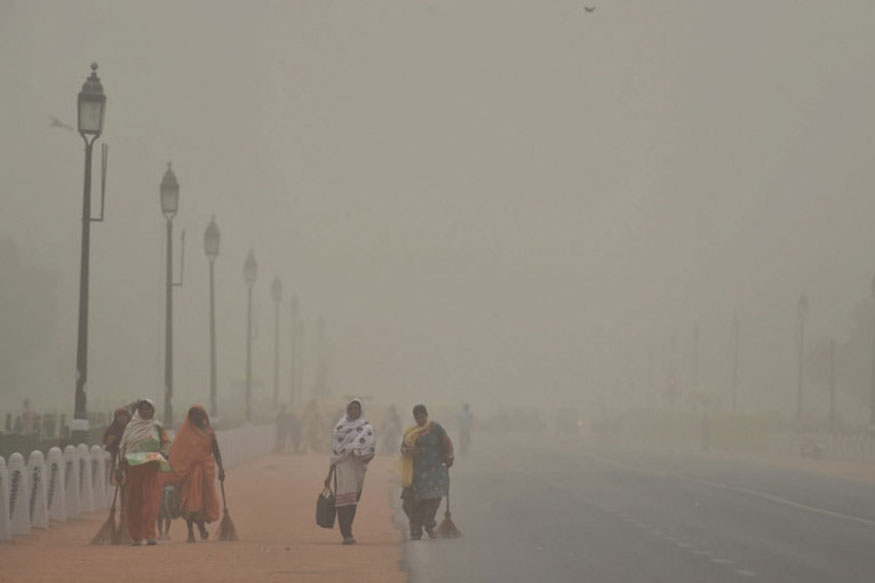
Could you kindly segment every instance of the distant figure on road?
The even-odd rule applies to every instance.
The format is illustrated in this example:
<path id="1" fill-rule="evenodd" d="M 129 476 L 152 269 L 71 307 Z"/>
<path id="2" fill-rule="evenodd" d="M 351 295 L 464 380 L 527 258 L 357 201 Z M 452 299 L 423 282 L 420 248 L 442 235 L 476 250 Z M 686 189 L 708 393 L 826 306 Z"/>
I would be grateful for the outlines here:
<path id="1" fill-rule="evenodd" d="M 187 542 L 195 542 L 192 524 L 196 523 L 202 539 L 208 539 L 208 533 L 204 524 L 218 520 L 221 509 L 215 483 L 216 473 L 216 466 L 218 466 L 218 479 L 223 482 L 225 478 L 221 455 L 215 433 L 210 424 L 206 410 L 201 405 L 194 405 L 189 409 L 187 417 L 178 431 L 170 449 L 169 460 L 173 470 L 166 478 L 165 483 L 177 483 L 180 488 L 180 515 L 186 520 L 188 532 Z"/>
<path id="2" fill-rule="evenodd" d="M 429 421 L 426 407 L 421 404 L 414 406 L 413 413 L 416 423 L 406 429 L 401 446 L 402 492 L 403 509 L 409 520 L 411 538 L 416 541 L 422 538 L 423 528 L 431 539 L 435 537 L 434 529 L 436 525 L 435 516 L 442 498 L 448 494 L 449 484 L 448 468 L 452 466 L 454 460 L 453 445 L 445 429 L 438 422 Z"/>
<path id="3" fill-rule="evenodd" d="M 460 418 L 460 448 L 462 454 L 466 454 L 471 444 L 471 430 L 473 422 L 473 414 L 471 413 L 469 404 L 465 402 Z"/>
<path id="4" fill-rule="evenodd" d="M 398 443 L 398 439 L 401 435 L 401 420 L 394 403 L 388 409 L 384 418 L 382 430 L 382 434 L 383 451 L 389 454 L 395 451 L 396 444 Z"/>
<path id="5" fill-rule="evenodd" d="M 160 507 L 162 492 L 162 484 L 159 472 L 171 471 L 167 458 L 170 445 L 170 440 L 164 427 L 154 417 L 155 410 L 153 402 L 149 399 L 143 399 L 139 403 L 133 417 L 126 427 L 119 448 L 121 477 L 125 486 L 127 527 L 134 546 L 140 546 L 144 539 L 150 545 L 157 544 L 156 522 Z"/>
<path id="6" fill-rule="evenodd" d="M 111 455 L 111 467 L 116 467 L 118 460 L 118 455 L 120 443 L 126 426 L 131 419 L 131 411 L 126 407 L 121 407 L 115 410 L 113 422 L 106 428 L 103 437 L 103 443 L 105 450 Z M 116 485 L 115 472 L 111 476 L 111 483 Z"/>
<path id="7" fill-rule="evenodd" d="M 332 432 L 331 439 L 331 448 L 330 467 L 324 483 L 326 488 L 330 487 L 332 474 L 336 472 L 336 505 L 338 523 L 343 539 L 343 544 L 352 544 L 356 542 L 352 533 L 352 526 L 358 503 L 361 497 L 367 466 L 375 454 L 376 435 L 371 424 L 362 417 L 362 401 L 356 397 L 348 403 L 345 414 L 339 419 Z"/>

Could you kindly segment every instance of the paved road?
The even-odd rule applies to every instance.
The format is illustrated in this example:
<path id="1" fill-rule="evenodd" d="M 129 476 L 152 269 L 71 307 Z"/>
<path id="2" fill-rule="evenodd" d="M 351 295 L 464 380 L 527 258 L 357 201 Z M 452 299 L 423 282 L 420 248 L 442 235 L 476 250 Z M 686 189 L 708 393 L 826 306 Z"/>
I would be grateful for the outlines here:
<path id="1" fill-rule="evenodd" d="M 459 460 L 452 471 L 453 518 L 465 537 L 456 540 L 406 541 L 403 548 L 412 582 L 517 581 L 670 582 L 674 583 L 759 581 L 807 583 L 870 582 L 875 574 L 875 486 L 861 482 L 750 463 L 711 459 L 693 455 L 646 454 L 618 447 L 595 446 L 584 441 L 530 444 L 520 440 L 493 440 L 480 437 L 472 454 Z"/>

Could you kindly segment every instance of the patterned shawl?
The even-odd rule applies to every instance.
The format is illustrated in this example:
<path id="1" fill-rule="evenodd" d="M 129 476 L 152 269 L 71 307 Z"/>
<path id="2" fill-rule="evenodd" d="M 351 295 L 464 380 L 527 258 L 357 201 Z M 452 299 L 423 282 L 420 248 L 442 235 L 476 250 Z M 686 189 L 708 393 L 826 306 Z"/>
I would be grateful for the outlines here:
<path id="1" fill-rule="evenodd" d="M 337 422 L 332 432 L 332 442 L 331 465 L 337 464 L 349 455 L 358 457 L 374 456 L 376 442 L 374 430 L 370 423 L 361 416 L 352 421 L 345 413 Z M 347 405 L 357 402 L 361 409 L 362 403 L 360 399 L 354 399 Z"/>
<path id="2" fill-rule="evenodd" d="M 158 462 L 161 467 L 162 471 L 169 471 L 170 467 L 166 459 L 161 453 L 163 442 L 167 439 L 166 432 L 154 415 L 151 419 L 142 419 L 138 409 L 126 427 L 119 446 L 119 457 L 124 459 L 131 465 L 137 465 L 150 462 Z M 150 404 L 154 408 L 153 402 L 149 399 L 142 399 Z"/>

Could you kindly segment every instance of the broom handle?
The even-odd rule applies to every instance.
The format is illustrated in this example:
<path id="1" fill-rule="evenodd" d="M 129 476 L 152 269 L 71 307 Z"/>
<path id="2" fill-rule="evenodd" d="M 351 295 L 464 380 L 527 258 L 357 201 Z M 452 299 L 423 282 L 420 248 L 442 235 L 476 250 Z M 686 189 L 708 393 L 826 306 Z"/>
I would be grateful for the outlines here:
<path id="1" fill-rule="evenodd" d="M 448 476 L 447 493 L 447 497 L 446 511 L 448 515 L 450 512 L 450 487 L 449 472 L 448 470 Z"/>
<path id="2" fill-rule="evenodd" d="M 115 511 L 116 501 L 118 494 L 119 487 L 116 485 L 111 507 L 111 511 L 113 512 Z"/>
<path id="3" fill-rule="evenodd" d="M 227 511 L 226 496 L 225 497 L 224 481 L 220 481 L 221 490 L 222 494 L 223 506 L 224 511 Z"/>

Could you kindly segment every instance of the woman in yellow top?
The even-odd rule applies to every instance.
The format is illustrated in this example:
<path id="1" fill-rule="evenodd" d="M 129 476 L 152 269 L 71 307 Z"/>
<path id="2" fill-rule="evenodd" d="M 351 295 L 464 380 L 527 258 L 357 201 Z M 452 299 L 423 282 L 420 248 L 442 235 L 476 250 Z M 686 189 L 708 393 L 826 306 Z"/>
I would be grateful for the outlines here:
<path id="1" fill-rule="evenodd" d="M 448 469 L 454 462 L 453 445 L 445 429 L 439 424 L 428 419 L 428 415 L 425 405 L 419 404 L 414 407 L 413 412 L 416 424 L 407 428 L 401 445 L 402 483 L 402 507 L 409 520 L 411 539 L 420 540 L 424 528 L 431 539 L 435 537 L 434 527 L 436 526 L 435 515 L 442 499 L 448 493 L 449 483 Z"/>

